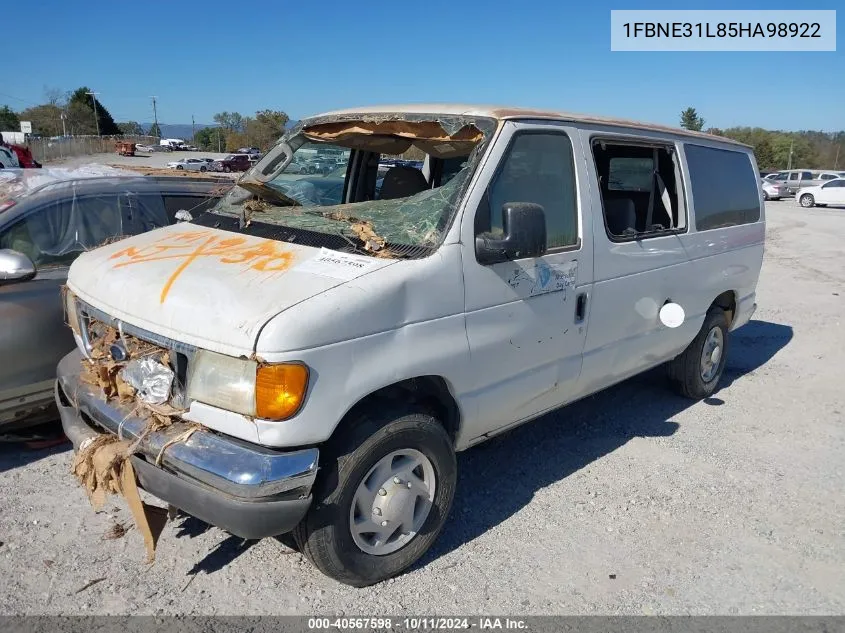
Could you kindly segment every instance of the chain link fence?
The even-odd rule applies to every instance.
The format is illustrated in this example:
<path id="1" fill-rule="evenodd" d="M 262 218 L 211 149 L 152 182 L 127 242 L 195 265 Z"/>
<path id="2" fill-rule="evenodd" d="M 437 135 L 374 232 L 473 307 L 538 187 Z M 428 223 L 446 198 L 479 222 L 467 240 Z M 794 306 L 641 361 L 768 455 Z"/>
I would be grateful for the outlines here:
<path id="1" fill-rule="evenodd" d="M 29 138 L 27 143 L 36 161 L 44 163 L 70 157 L 89 155 L 103 153 L 116 153 L 116 143 L 120 141 L 157 145 L 159 141 L 158 137 L 146 136 L 124 136 L 73 136 L 54 138 Z"/>

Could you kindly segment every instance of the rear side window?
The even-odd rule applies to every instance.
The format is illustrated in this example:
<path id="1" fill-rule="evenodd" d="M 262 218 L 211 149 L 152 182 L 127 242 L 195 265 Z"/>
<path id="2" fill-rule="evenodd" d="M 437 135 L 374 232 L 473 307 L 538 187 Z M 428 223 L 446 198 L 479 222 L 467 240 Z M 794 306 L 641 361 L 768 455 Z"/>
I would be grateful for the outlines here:
<path id="1" fill-rule="evenodd" d="M 760 202 L 757 178 L 748 155 L 740 152 L 687 144 L 685 150 L 690 177 L 691 191 L 694 204 L 696 230 L 701 231 L 755 222 L 760 219 Z"/>

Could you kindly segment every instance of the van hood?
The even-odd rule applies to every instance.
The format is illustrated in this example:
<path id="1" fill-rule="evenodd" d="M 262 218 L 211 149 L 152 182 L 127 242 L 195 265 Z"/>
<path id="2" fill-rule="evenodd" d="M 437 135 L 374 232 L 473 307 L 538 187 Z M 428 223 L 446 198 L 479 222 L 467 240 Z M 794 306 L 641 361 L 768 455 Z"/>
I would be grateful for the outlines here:
<path id="1" fill-rule="evenodd" d="M 390 265 L 396 261 L 342 253 L 189 224 L 178 224 L 128 238 L 82 254 L 69 269 L 68 286 L 81 300 L 110 315 L 143 329 L 184 343 L 234 356 L 252 355 L 261 328 L 274 316 L 301 302 L 357 277 Z"/>

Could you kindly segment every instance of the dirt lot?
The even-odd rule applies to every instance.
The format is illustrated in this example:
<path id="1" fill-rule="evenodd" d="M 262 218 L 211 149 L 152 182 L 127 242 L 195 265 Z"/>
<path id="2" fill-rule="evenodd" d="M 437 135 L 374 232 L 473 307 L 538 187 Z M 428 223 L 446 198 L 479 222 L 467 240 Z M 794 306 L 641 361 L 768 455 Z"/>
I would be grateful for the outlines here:
<path id="1" fill-rule="evenodd" d="M 186 517 L 166 527 L 154 566 L 145 566 L 142 538 L 133 530 L 117 541 L 102 539 L 114 519 L 131 523 L 122 500 L 109 503 L 110 512 L 94 515 L 83 492 L 69 474 L 71 455 L 65 447 L 41 451 L 0 444 L 0 613 L 96 614 L 248 614 L 339 613 L 368 615 L 489 613 L 530 614 L 836 614 L 845 611 L 845 438 L 842 394 L 845 287 L 845 209 L 803 210 L 791 202 L 768 203 L 768 245 L 758 296 L 759 309 L 752 322 L 731 336 L 726 376 L 718 394 L 696 405 L 671 395 L 656 372 L 634 379 L 458 456 L 460 476 L 452 517 L 432 552 L 408 574 L 368 589 L 353 589 L 324 578 L 278 539 L 246 542 Z"/>
<path id="2" fill-rule="evenodd" d="M 167 163 L 185 158 L 211 158 L 215 159 L 225 157 L 229 153 L 203 152 L 164 152 L 142 153 L 138 152 L 135 156 L 121 156 L 115 153 L 111 154 L 100 154 L 81 156 L 49 162 L 48 167 L 65 167 L 70 168 L 93 163 L 127 169 L 149 175 L 188 175 L 194 177 L 225 177 L 235 179 L 239 174 L 235 173 L 209 172 L 205 173 L 190 171 L 180 171 L 167 169 Z"/>

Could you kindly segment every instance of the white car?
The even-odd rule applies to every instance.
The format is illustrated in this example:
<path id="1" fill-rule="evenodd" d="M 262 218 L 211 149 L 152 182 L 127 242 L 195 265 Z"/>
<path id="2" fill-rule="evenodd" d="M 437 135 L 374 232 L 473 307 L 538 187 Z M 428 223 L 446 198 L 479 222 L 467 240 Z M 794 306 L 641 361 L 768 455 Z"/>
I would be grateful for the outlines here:
<path id="1" fill-rule="evenodd" d="M 152 146 L 145 144 L 136 144 L 136 151 L 148 152 L 152 152 L 156 151 Z"/>
<path id="2" fill-rule="evenodd" d="M 189 170 L 207 172 L 210 166 L 207 161 L 201 159 L 191 158 L 187 158 L 167 163 L 167 167 L 170 169 L 183 170 Z"/>
<path id="3" fill-rule="evenodd" d="M 797 194 L 796 197 L 802 207 L 809 208 L 815 206 L 825 206 L 829 204 L 836 205 L 845 205 L 845 178 L 839 177 L 828 181 L 821 185 L 800 189 Z"/>

